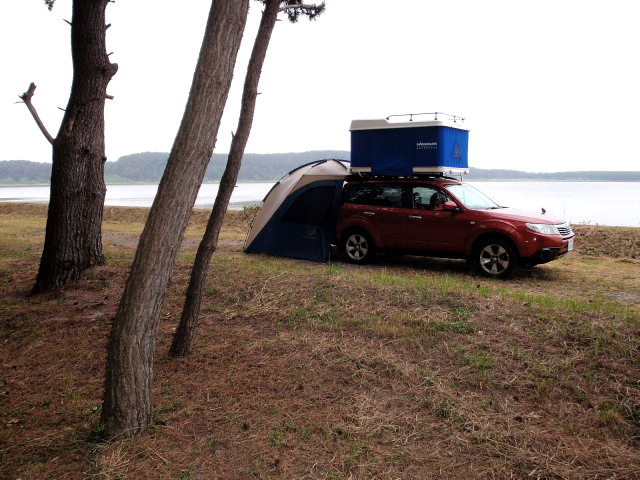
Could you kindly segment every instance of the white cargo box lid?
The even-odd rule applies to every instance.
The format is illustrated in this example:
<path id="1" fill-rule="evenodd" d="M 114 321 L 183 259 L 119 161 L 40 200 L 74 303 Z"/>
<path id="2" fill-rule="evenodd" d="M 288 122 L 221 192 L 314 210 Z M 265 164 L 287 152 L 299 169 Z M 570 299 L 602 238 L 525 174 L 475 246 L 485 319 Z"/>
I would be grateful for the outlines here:
<path id="1" fill-rule="evenodd" d="M 464 127 L 462 124 L 449 120 L 410 121 L 390 121 L 386 119 L 363 119 L 359 120 L 352 120 L 351 124 L 350 131 L 365 130 L 404 128 L 427 127 L 448 127 L 468 131 L 469 129 Z"/>

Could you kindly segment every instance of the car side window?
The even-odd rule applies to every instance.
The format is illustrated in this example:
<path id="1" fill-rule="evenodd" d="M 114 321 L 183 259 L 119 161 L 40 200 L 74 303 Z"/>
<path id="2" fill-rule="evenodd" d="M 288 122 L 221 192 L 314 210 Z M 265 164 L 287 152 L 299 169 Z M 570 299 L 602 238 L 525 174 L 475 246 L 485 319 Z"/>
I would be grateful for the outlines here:
<path id="1" fill-rule="evenodd" d="M 351 203 L 355 204 L 366 205 L 371 203 L 372 193 L 371 186 L 365 185 L 355 185 L 348 189 L 346 193 L 344 201 L 347 203 Z"/>
<path id="2" fill-rule="evenodd" d="M 373 201 L 373 205 L 387 207 L 394 207 L 398 208 L 402 207 L 402 186 L 380 185 L 376 187 L 376 193 Z"/>
<path id="3" fill-rule="evenodd" d="M 345 202 L 363 205 L 380 206 L 382 207 L 411 208 L 411 204 L 406 199 L 407 195 L 402 192 L 406 189 L 399 185 L 392 185 L 378 184 L 368 185 L 355 185 L 348 190 L 345 197 Z"/>
<path id="4" fill-rule="evenodd" d="M 439 189 L 435 187 L 424 185 L 419 185 L 417 186 L 413 186 L 413 192 L 412 197 L 414 209 L 433 210 L 442 210 L 445 202 L 451 200 L 449 196 Z"/>

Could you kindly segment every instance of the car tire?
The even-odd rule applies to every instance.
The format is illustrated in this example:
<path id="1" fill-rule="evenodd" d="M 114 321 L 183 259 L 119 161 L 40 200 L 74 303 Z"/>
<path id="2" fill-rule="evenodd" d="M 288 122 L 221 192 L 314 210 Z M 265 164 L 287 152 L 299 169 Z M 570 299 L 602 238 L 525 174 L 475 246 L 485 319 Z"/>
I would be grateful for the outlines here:
<path id="1" fill-rule="evenodd" d="M 473 259 L 476 268 L 479 273 L 488 277 L 501 279 L 506 278 L 512 274 L 517 265 L 518 260 L 516 251 L 510 241 L 500 237 L 490 237 L 480 242 L 476 247 Z"/>
<path id="2" fill-rule="evenodd" d="M 375 254 L 375 247 L 371 236 L 363 230 L 353 230 L 344 235 L 342 243 L 342 251 L 348 261 L 357 264 L 364 264 L 369 263 Z"/>

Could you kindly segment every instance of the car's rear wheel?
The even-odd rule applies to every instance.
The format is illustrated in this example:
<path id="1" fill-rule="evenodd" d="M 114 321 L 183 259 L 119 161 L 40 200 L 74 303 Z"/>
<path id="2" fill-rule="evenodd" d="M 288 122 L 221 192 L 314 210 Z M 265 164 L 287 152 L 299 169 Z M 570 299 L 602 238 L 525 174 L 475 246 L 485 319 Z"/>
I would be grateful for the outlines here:
<path id="1" fill-rule="evenodd" d="M 375 254 L 375 247 L 373 241 L 368 233 L 362 230 L 354 230 L 349 232 L 344 236 L 342 244 L 342 250 L 349 262 L 360 264 L 369 263 Z"/>
<path id="2" fill-rule="evenodd" d="M 479 273 L 488 277 L 495 278 L 506 278 L 513 272 L 517 265 L 517 254 L 513 246 L 508 240 L 498 237 L 491 237 L 480 242 L 475 250 L 474 259 L 475 266 Z"/>

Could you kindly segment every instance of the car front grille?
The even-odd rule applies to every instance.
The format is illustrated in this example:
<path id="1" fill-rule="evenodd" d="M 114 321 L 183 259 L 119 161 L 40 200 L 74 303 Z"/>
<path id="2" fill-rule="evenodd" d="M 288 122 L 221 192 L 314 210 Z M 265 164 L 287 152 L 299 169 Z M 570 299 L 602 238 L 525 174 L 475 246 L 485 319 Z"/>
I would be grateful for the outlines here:
<path id="1" fill-rule="evenodd" d="M 566 224 L 557 224 L 556 227 L 558 231 L 563 238 L 565 238 L 569 237 L 573 235 L 572 229 L 568 223 L 564 223 Z"/>

